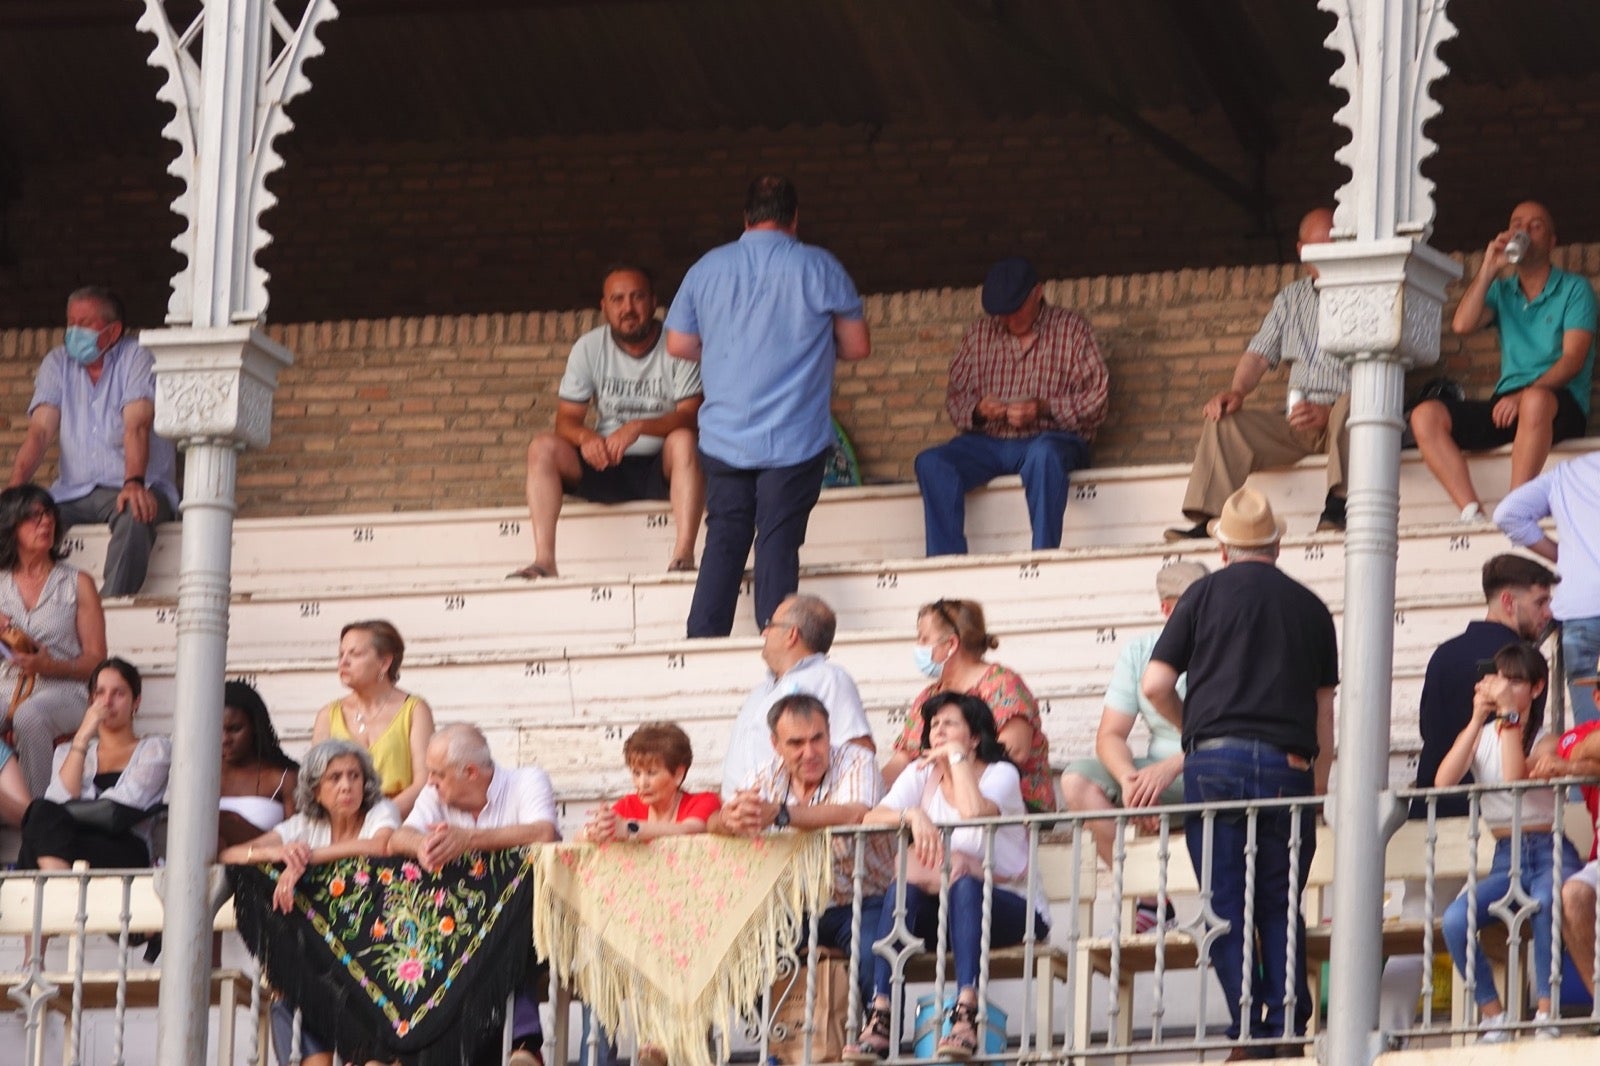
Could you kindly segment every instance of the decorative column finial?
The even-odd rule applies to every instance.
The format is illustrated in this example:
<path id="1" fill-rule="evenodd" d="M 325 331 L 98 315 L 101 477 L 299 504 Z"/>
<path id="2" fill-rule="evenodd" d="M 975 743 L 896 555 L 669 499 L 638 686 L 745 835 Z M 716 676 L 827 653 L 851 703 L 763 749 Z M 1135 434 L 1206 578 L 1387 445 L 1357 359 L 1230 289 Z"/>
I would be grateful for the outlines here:
<path id="1" fill-rule="evenodd" d="M 162 132 L 180 151 L 167 170 L 184 184 L 172 207 L 185 224 L 172 246 L 185 257 L 185 266 L 174 276 L 166 321 L 173 326 L 217 327 L 264 322 L 268 302 L 267 273 L 257 264 L 257 255 L 271 239 L 259 219 L 277 200 L 266 188 L 266 179 L 284 164 L 273 143 L 293 126 L 285 105 L 311 86 L 303 71 L 306 61 L 324 51 L 316 30 L 338 13 L 332 0 L 309 0 L 297 25 L 289 23 L 276 0 L 209 0 L 181 31 L 174 27 L 167 9 L 172 0 L 144 0 L 144 12 L 136 25 L 156 38 L 148 62 L 167 74 L 157 98 L 175 107 L 175 115 Z M 234 62 L 201 64 L 201 46 L 207 18 L 221 18 L 240 29 L 244 39 Z"/>
<path id="2" fill-rule="evenodd" d="M 1433 182 L 1421 174 L 1421 165 L 1437 148 L 1422 128 L 1441 108 L 1430 92 L 1431 84 L 1449 72 L 1438 56 L 1438 47 L 1457 33 L 1446 12 L 1447 0 L 1319 0 L 1318 7 L 1337 16 L 1337 23 L 1324 44 L 1343 58 L 1329 82 L 1349 96 L 1333 120 L 1351 132 L 1351 139 L 1335 153 L 1335 159 L 1350 170 L 1352 177 L 1336 192 L 1334 239 L 1381 239 L 1399 235 L 1428 240 L 1434 219 Z"/>

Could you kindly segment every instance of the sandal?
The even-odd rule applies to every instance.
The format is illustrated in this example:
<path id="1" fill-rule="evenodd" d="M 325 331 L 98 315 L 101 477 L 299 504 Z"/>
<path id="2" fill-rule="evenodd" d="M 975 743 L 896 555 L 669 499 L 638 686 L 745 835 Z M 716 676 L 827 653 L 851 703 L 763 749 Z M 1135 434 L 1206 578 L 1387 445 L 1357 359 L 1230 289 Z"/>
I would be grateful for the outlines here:
<path id="1" fill-rule="evenodd" d="M 957 1002 L 947 1013 L 948 1032 L 939 1040 L 935 1055 L 942 1059 L 964 1061 L 972 1057 L 978 1051 L 976 1027 L 978 1020 L 976 1005 Z"/>
<path id="2" fill-rule="evenodd" d="M 867 1009 L 862 1030 L 855 1043 L 844 1045 L 841 1054 L 843 1061 L 847 1062 L 876 1064 L 886 1059 L 890 1051 L 890 1015 L 888 1010 L 874 1006 Z"/>

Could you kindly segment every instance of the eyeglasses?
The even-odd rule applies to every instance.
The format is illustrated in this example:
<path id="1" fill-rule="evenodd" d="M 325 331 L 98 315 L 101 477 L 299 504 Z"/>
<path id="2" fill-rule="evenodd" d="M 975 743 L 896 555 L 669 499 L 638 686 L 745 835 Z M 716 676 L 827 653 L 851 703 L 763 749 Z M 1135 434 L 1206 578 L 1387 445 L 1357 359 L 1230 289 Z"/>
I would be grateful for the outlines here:
<path id="1" fill-rule="evenodd" d="M 769 630 L 775 628 L 787 628 L 792 630 L 796 628 L 796 625 L 775 619 L 771 619 L 762 628 L 761 632 L 764 634 Z"/>
<path id="2" fill-rule="evenodd" d="M 48 519 L 54 521 L 55 517 L 54 513 L 48 509 L 42 507 L 31 510 L 23 515 L 19 521 L 19 524 L 30 523 L 40 523 Z"/>

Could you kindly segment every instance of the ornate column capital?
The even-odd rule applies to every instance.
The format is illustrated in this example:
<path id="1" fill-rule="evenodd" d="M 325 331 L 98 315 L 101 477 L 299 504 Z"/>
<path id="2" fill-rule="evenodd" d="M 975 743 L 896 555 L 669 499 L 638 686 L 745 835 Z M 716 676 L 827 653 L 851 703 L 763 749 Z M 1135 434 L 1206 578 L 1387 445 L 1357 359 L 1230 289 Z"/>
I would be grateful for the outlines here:
<path id="1" fill-rule="evenodd" d="M 1385 240 L 1329 243 L 1305 246 L 1302 259 L 1317 268 L 1319 297 L 1319 346 L 1325 351 L 1346 359 L 1382 359 L 1396 361 L 1408 369 L 1434 364 L 1439 356 L 1442 309 L 1448 284 L 1461 275 L 1462 265 L 1424 243 L 1406 237 Z"/>
<path id="2" fill-rule="evenodd" d="M 270 442 L 273 398 L 279 372 L 294 361 L 290 352 L 250 326 L 234 326 L 215 328 L 172 328 L 142 332 L 140 342 L 154 353 L 157 384 L 154 428 L 159 435 L 182 442 L 228 441 L 240 446 L 264 447 Z"/>

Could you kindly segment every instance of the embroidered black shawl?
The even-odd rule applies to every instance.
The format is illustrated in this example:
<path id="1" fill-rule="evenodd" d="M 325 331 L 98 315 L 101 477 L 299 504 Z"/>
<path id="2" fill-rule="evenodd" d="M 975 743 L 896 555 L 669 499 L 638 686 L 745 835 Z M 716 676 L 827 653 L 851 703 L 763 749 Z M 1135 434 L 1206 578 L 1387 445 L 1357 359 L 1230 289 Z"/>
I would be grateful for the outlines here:
<path id="1" fill-rule="evenodd" d="M 508 994 L 520 981 L 530 954 L 533 885 L 530 866 L 522 850 L 469 854 L 431 875 L 410 858 L 352 858 L 311 867 L 298 883 L 292 912 L 286 915 L 273 910 L 271 900 L 279 870 L 271 865 L 230 867 L 239 933 L 284 998 L 302 1011 L 303 1027 L 331 1043 L 348 1062 L 400 1059 L 415 1066 L 465 1063 L 482 1041 L 498 1035 Z"/>

